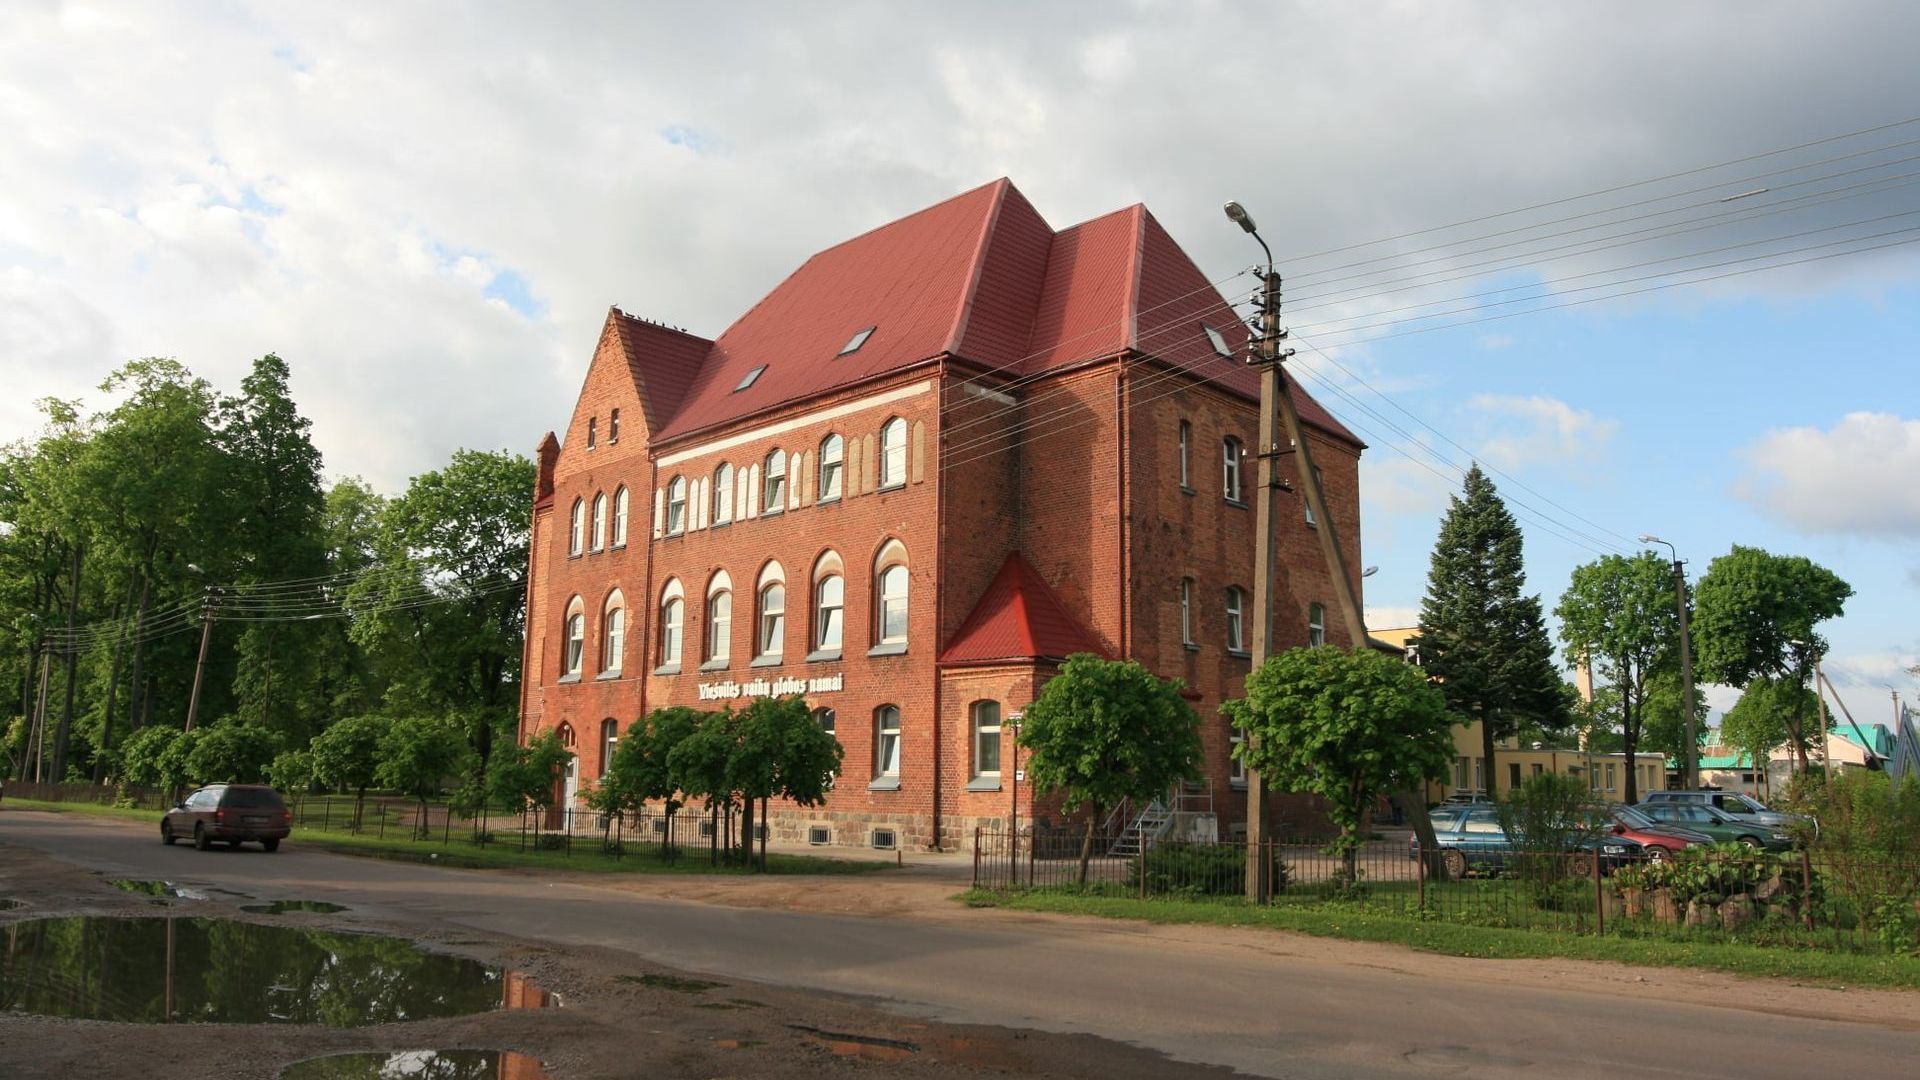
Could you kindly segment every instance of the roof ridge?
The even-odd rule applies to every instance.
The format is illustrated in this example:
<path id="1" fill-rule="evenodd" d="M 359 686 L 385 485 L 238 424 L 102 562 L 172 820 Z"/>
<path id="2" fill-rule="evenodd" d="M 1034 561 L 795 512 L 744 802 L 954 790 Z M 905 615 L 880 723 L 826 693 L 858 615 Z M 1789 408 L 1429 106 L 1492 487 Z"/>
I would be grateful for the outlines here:
<path id="1" fill-rule="evenodd" d="M 1007 200 L 1007 193 L 1013 186 L 1009 178 L 1003 177 L 992 183 L 996 188 L 991 209 L 982 228 L 970 260 L 970 270 L 967 284 L 961 291 L 958 310 L 943 351 L 950 355 L 956 353 L 968 327 L 987 259 L 987 252 L 993 238 Z"/>

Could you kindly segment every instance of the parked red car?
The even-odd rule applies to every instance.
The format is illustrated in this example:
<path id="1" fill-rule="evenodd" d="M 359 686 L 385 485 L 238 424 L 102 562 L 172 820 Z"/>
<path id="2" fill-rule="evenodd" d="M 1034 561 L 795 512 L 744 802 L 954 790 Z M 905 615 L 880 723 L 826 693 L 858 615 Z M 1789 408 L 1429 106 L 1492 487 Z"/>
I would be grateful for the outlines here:
<path id="1" fill-rule="evenodd" d="M 1612 821 L 1611 833 L 1638 841 L 1643 845 L 1645 857 L 1651 861 L 1665 861 L 1685 847 L 1695 844 L 1712 844 L 1714 839 L 1709 835 L 1658 821 L 1630 806 L 1616 804 L 1607 808 Z"/>
<path id="2" fill-rule="evenodd" d="M 259 842 L 267 852 L 276 851 L 281 841 L 290 834 L 292 817 L 278 791 L 266 785 L 214 784 L 198 789 L 164 815 L 160 828 L 162 842 L 171 845 L 178 839 L 190 836 L 198 850 L 206 850 L 214 841 L 225 841 L 237 849 L 244 842 Z"/>

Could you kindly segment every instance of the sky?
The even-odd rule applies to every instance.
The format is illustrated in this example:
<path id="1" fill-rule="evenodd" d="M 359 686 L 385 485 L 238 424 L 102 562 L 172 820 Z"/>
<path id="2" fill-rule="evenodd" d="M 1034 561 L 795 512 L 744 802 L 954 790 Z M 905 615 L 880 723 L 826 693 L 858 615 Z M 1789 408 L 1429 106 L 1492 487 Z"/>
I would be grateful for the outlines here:
<path id="1" fill-rule="evenodd" d="M 0 442 L 33 436 L 47 395 L 105 405 L 97 384 L 125 359 L 171 355 L 228 390 L 263 352 L 285 357 L 330 476 L 356 475 L 391 493 L 460 447 L 526 451 L 566 420 L 609 305 L 713 337 L 814 251 L 999 176 L 1009 176 L 1056 229 L 1140 201 L 1232 296 L 1259 250 L 1219 213 L 1234 198 L 1254 215 L 1286 278 L 1296 377 L 1364 438 L 1362 552 L 1369 626 L 1414 620 L 1440 515 L 1468 462 L 1483 462 L 1525 528 L 1529 587 L 1553 607 L 1575 566 L 1660 534 L 1697 575 L 1735 543 L 1814 558 L 1856 589 L 1843 618 L 1826 625 L 1829 672 L 1857 717 L 1884 719 L 1891 690 L 1920 695 L 1920 482 L 1920 122 L 1920 5 L 1891 2 L 1518 4 L 894 3 L 670 5 L 6 3 L 0 17 Z"/>

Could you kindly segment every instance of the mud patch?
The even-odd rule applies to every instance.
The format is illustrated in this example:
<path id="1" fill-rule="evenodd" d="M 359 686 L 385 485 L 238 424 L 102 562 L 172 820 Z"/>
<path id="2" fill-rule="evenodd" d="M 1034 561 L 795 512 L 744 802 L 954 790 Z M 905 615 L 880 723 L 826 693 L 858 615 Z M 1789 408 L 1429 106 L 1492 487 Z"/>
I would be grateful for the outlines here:
<path id="1" fill-rule="evenodd" d="M 858 1034 L 828 1031 L 805 1025 L 790 1025 L 789 1028 L 805 1034 L 837 1056 L 858 1058 L 865 1060 L 888 1062 L 902 1061 L 919 1052 L 919 1046 L 912 1042 Z"/>
<path id="2" fill-rule="evenodd" d="M 351 1053 L 322 1056 L 293 1063 L 279 1073 L 280 1080 L 446 1080 L 496 1080 L 501 1077 L 511 1077 L 515 1080 L 546 1080 L 548 1074 L 541 1070 L 539 1059 L 513 1051 L 458 1049 Z"/>
<path id="3" fill-rule="evenodd" d="M 615 981 L 640 985 L 656 989 L 663 989 L 686 994 L 697 994 L 713 988 L 724 987 L 723 983 L 692 978 L 662 974 L 645 974 L 637 976 L 629 975 L 616 975 Z"/>
<path id="4" fill-rule="evenodd" d="M 344 905 L 322 901 L 302 900 L 281 900 L 263 904 L 243 905 L 241 910 L 248 913 L 273 915 L 291 913 L 332 914 L 350 910 Z"/>

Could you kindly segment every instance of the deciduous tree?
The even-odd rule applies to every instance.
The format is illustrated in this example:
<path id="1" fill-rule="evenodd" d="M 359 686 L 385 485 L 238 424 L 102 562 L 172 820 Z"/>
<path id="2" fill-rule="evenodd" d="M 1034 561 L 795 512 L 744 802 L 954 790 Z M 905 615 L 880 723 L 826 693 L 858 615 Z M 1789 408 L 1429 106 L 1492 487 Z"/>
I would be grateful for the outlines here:
<path id="1" fill-rule="evenodd" d="M 1613 689 L 1614 719 L 1620 729 L 1622 750 L 1627 757 L 1625 801 L 1638 802 L 1636 753 L 1640 746 L 1646 717 L 1646 702 L 1653 675 L 1665 666 L 1678 664 L 1679 625 L 1669 564 L 1649 551 L 1630 557 L 1610 555 L 1576 568 L 1556 610 L 1568 665 L 1588 664 Z"/>

